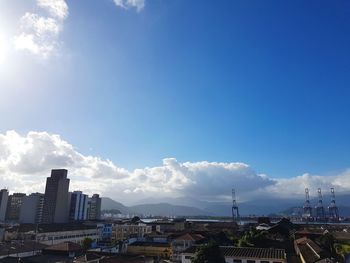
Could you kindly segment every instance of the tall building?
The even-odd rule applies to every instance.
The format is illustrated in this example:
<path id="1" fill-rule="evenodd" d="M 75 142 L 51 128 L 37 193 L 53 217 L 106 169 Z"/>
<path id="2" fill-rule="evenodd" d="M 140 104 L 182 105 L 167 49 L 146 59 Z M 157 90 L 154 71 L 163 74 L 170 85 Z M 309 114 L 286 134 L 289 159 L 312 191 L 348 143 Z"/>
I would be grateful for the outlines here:
<path id="1" fill-rule="evenodd" d="M 4 222 L 5 221 L 7 205 L 8 201 L 8 194 L 9 194 L 7 189 L 1 189 L 0 192 L 0 222 Z"/>
<path id="2" fill-rule="evenodd" d="M 21 209 L 24 197 L 27 195 L 23 193 L 14 193 L 14 194 L 9 196 L 8 199 L 6 213 L 6 220 L 11 221 L 18 221 L 19 219 Z"/>
<path id="3" fill-rule="evenodd" d="M 44 202 L 44 194 L 38 193 L 34 193 L 30 195 L 23 198 L 23 202 L 22 207 L 20 213 L 20 217 L 19 219 L 20 223 L 30 223 L 32 224 L 37 223 L 41 223 L 42 219 L 43 208 Z"/>
<path id="4" fill-rule="evenodd" d="M 88 206 L 88 219 L 91 220 L 97 220 L 101 219 L 101 199 L 98 194 L 94 194 L 90 199 L 89 197 Z"/>
<path id="5" fill-rule="evenodd" d="M 51 172 L 51 177 L 48 177 L 47 179 L 45 191 L 43 211 L 42 218 L 42 223 L 50 224 L 51 223 L 64 223 L 68 222 L 68 196 L 69 184 L 70 180 L 67 177 L 68 170 L 64 169 L 53 169 Z"/>
<path id="6" fill-rule="evenodd" d="M 79 221 L 86 220 L 87 218 L 88 200 L 88 196 L 84 194 L 80 191 L 74 191 L 74 192 L 70 194 L 70 199 L 69 220 L 72 221 Z"/>

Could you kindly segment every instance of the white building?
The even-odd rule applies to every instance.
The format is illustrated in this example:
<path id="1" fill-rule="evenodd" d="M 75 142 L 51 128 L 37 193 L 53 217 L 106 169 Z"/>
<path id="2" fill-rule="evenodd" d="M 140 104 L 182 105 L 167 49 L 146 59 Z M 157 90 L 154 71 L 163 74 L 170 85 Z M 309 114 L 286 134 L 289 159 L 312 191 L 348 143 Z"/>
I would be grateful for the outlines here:
<path id="1" fill-rule="evenodd" d="M 37 233 L 36 235 L 36 239 L 38 243 L 49 245 L 53 245 L 65 242 L 73 242 L 78 244 L 82 244 L 83 240 L 86 238 L 90 238 L 93 240 L 99 240 L 100 238 L 101 233 L 100 229 L 96 228 L 93 228 L 89 229 L 80 229 L 65 231 L 46 232 L 42 233 Z"/>
<path id="2" fill-rule="evenodd" d="M 80 221 L 87 220 L 88 202 L 88 196 L 84 194 L 80 191 L 75 191 L 72 193 L 70 193 L 69 215 L 69 220 L 72 221 Z"/>

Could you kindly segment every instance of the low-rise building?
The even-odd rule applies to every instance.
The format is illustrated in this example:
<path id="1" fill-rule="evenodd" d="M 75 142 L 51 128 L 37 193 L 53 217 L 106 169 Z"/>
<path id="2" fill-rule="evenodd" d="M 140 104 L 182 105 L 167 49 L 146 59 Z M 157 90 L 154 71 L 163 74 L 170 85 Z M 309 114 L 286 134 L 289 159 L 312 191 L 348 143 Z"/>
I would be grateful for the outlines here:
<path id="1" fill-rule="evenodd" d="M 81 245 L 85 238 L 89 238 L 95 241 L 99 241 L 101 237 L 101 229 L 97 225 L 71 224 L 42 224 L 38 225 L 34 224 L 23 224 L 18 226 L 6 229 L 5 236 L 5 240 L 9 241 L 17 239 L 20 240 L 35 240 L 43 244 L 49 245 L 53 245 L 65 242 L 73 242 Z"/>
<path id="2" fill-rule="evenodd" d="M 323 249 L 313 241 L 307 237 L 303 237 L 295 240 L 294 243 L 295 250 L 297 255 L 299 256 L 302 263 L 312 263 L 317 262 L 323 259 L 327 259 L 329 257 L 329 253 Z"/>
<path id="3" fill-rule="evenodd" d="M 36 236 L 36 240 L 41 243 L 44 244 L 51 245 L 58 244 L 64 242 L 73 242 L 81 245 L 85 238 L 89 238 L 93 240 L 99 240 L 100 238 L 100 232 L 99 230 L 95 228 L 90 228 L 92 229 L 80 229 L 64 231 L 49 232 L 37 233 Z"/>
<path id="4" fill-rule="evenodd" d="M 13 241 L 9 242 L 4 242 L 0 243 L 0 259 L 8 257 L 28 257 L 37 255 L 42 253 L 42 250 L 47 246 L 42 244 L 31 241 Z"/>
<path id="5" fill-rule="evenodd" d="M 190 247 L 191 247 L 196 243 L 206 238 L 199 234 L 187 233 L 185 234 L 180 236 L 173 239 L 171 243 L 172 249 L 172 260 L 177 261 L 181 261 L 181 253 Z"/>
<path id="6" fill-rule="evenodd" d="M 284 249 L 263 248 L 245 247 L 221 246 L 220 248 L 221 252 L 225 259 L 225 263 L 287 263 L 286 253 Z M 188 249 L 182 253 L 181 257 L 181 263 L 191 263 L 194 256 L 198 247 L 194 246 Z"/>
<path id="7" fill-rule="evenodd" d="M 131 238 L 142 238 L 146 235 L 152 233 L 152 227 L 148 225 L 141 223 L 137 223 L 139 224 L 117 224 L 113 225 L 112 232 L 112 240 L 113 242 L 122 241 Z"/>
<path id="8" fill-rule="evenodd" d="M 128 245 L 127 252 L 128 254 L 141 255 L 147 256 L 156 257 L 167 259 L 171 257 L 172 253 L 172 249 L 170 244 L 163 243 L 145 242 L 135 242 L 133 243 Z"/>

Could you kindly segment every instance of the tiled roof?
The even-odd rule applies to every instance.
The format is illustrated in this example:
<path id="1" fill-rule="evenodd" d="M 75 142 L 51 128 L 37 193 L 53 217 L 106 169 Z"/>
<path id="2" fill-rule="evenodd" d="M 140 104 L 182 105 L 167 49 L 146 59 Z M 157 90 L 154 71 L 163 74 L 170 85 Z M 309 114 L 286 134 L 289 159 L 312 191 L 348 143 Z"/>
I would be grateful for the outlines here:
<path id="1" fill-rule="evenodd" d="M 242 258 L 249 258 L 270 259 L 286 259 L 286 254 L 284 249 L 262 248 L 244 247 L 222 246 L 221 245 L 220 249 L 223 255 L 223 256 L 227 257 Z M 183 253 L 188 254 L 194 254 L 199 246 L 192 246 L 183 252 Z"/>
<path id="2" fill-rule="evenodd" d="M 170 247 L 170 244 L 166 243 L 149 242 L 140 242 L 138 241 L 128 245 L 129 247 L 134 246 L 144 246 L 161 247 Z"/>
<path id="3" fill-rule="evenodd" d="M 94 260 L 102 259 L 103 257 L 103 256 L 95 254 L 86 254 L 82 256 L 76 258 L 75 262 L 88 262 Z"/>
<path id="4" fill-rule="evenodd" d="M 150 260 L 150 258 L 142 256 L 121 255 L 116 255 L 118 256 L 107 257 L 103 259 L 100 260 L 100 263 L 140 263 L 149 262 Z"/>
<path id="5" fill-rule="evenodd" d="M 236 247 L 226 246 L 224 247 L 220 247 L 221 250 L 224 256 L 230 257 L 247 258 L 251 258 L 270 259 L 285 259 L 286 257 L 285 251 L 284 249 L 264 248 L 242 247 Z"/>
<path id="6" fill-rule="evenodd" d="M 305 237 L 301 238 L 300 238 L 296 240 L 295 241 L 296 244 L 299 245 L 301 244 L 306 245 L 309 247 L 315 252 L 319 254 L 320 253 L 323 251 L 320 246 L 319 246 L 313 241 L 312 240 Z"/>
<path id="7" fill-rule="evenodd" d="M 204 237 L 202 235 L 198 234 L 192 234 L 186 233 L 188 234 L 185 234 L 174 239 L 177 240 L 183 240 L 198 241 L 204 239 Z"/>

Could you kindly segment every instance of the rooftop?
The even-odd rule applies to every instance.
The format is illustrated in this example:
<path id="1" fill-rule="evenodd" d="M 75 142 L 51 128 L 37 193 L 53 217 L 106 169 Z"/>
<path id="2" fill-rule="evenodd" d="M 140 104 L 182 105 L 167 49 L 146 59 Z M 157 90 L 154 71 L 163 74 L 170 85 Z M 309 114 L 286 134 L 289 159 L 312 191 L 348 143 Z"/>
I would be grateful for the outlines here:
<path id="1" fill-rule="evenodd" d="M 165 243 L 149 242 L 140 242 L 138 241 L 133 243 L 127 246 L 130 246 L 128 247 L 133 246 L 144 246 L 159 247 L 170 247 L 170 244 Z"/>
<path id="2" fill-rule="evenodd" d="M 246 258 L 272 259 L 286 259 L 286 254 L 284 249 L 263 248 L 243 247 L 224 246 L 220 246 L 220 249 L 222 253 L 225 257 Z M 199 246 L 193 246 L 188 249 L 183 252 L 183 253 L 194 254 Z"/>

